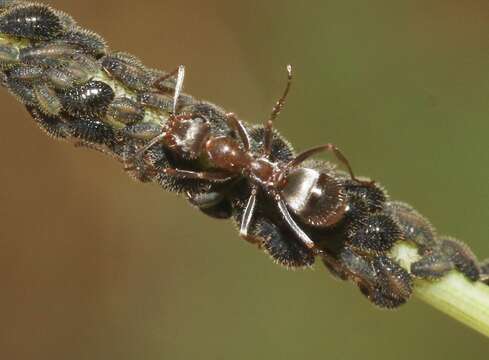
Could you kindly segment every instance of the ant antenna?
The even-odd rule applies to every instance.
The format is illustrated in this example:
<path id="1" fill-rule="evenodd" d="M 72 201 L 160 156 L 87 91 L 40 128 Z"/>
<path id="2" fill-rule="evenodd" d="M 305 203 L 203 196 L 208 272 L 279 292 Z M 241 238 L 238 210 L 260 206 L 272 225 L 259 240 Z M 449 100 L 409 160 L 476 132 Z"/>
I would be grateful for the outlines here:
<path id="1" fill-rule="evenodd" d="M 264 144 L 264 155 L 269 156 L 271 152 L 273 133 L 273 123 L 274 121 L 282 110 L 285 104 L 285 101 L 288 95 L 291 86 L 292 80 L 292 67 L 290 64 L 286 67 L 288 75 L 288 80 L 284 92 L 273 108 L 272 112 L 268 120 L 265 125 Z"/>
<path id="2" fill-rule="evenodd" d="M 173 102 L 173 116 L 175 116 L 177 108 L 178 101 L 181 91 L 183 88 L 183 83 L 185 75 L 185 69 L 184 65 L 179 65 L 178 70 L 177 79 L 175 88 Z"/>

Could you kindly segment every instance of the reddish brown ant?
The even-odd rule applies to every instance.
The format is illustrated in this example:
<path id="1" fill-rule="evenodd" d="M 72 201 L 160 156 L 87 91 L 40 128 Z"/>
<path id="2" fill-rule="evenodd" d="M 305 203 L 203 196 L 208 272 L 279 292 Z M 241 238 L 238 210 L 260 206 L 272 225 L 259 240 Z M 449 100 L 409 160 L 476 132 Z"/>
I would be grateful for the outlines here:
<path id="1" fill-rule="evenodd" d="M 283 108 L 292 83 L 292 66 L 287 66 L 288 79 L 284 92 L 277 102 L 264 126 L 263 147 L 258 153 L 251 150 L 249 133 L 241 121 L 231 112 L 225 116 L 228 124 L 238 139 L 227 136 L 213 136 L 208 121 L 202 115 L 190 113 L 176 114 L 177 105 L 182 87 L 185 71 L 182 65 L 178 70 L 177 81 L 174 94 L 173 112 L 164 126 L 160 135 L 155 137 L 135 155 L 139 157 L 156 144 L 160 143 L 183 158 L 192 159 L 205 158 L 215 171 L 195 171 L 172 168 L 160 169 L 164 174 L 181 178 L 205 180 L 212 182 L 225 182 L 244 177 L 250 182 L 252 190 L 244 211 L 240 226 L 240 235 L 246 238 L 255 210 L 258 192 L 262 191 L 275 202 L 279 211 L 285 222 L 306 247 L 310 249 L 315 248 L 315 244 L 291 216 L 291 212 L 307 225 L 322 227 L 334 225 L 342 219 L 346 206 L 346 201 L 342 194 L 339 182 L 328 174 L 316 169 L 301 167 L 305 160 L 322 151 L 332 152 L 341 163 L 346 166 L 352 180 L 362 184 L 373 184 L 369 182 L 364 182 L 356 178 L 347 159 L 335 145 L 327 144 L 304 151 L 288 162 L 273 162 L 270 158 L 272 149 L 273 123 Z"/>

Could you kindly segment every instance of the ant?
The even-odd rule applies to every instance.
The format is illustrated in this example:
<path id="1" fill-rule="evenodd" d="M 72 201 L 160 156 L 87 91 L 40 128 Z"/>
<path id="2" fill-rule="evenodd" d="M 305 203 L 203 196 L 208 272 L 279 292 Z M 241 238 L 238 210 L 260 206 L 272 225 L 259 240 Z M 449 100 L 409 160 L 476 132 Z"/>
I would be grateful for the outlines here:
<path id="1" fill-rule="evenodd" d="M 160 170 L 163 174 L 181 178 L 203 180 L 211 182 L 228 182 L 245 178 L 251 186 L 251 193 L 246 203 L 240 225 L 240 236 L 247 238 L 257 203 L 258 192 L 262 192 L 275 203 L 283 220 L 307 249 L 315 249 L 315 243 L 303 230 L 294 219 L 291 212 L 307 224 L 318 227 L 326 227 L 334 225 L 342 219 L 347 207 L 346 199 L 341 194 L 341 185 L 327 172 L 312 168 L 300 167 L 304 162 L 315 154 L 325 151 L 332 152 L 347 169 L 351 180 L 362 185 L 373 185 L 373 181 L 363 181 L 356 178 L 348 161 L 341 151 L 334 145 L 330 143 L 306 150 L 287 162 L 271 161 L 274 122 L 283 108 L 292 83 L 292 67 L 288 64 L 287 69 L 288 79 L 284 92 L 275 105 L 268 120 L 264 124 L 263 144 L 261 150 L 251 150 L 249 131 L 234 113 L 226 113 L 225 121 L 237 139 L 227 136 L 213 136 L 209 122 L 204 116 L 193 113 L 177 114 L 177 107 L 186 70 L 183 65 L 170 74 L 178 73 L 173 100 L 173 108 L 167 121 L 163 126 L 159 135 L 151 139 L 148 144 L 138 151 L 133 158 L 139 158 L 152 147 L 159 143 L 181 157 L 189 159 L 205 159 L 213 170 L 209 171 L 194 171 L 175 168 L 165 168 Z"/>

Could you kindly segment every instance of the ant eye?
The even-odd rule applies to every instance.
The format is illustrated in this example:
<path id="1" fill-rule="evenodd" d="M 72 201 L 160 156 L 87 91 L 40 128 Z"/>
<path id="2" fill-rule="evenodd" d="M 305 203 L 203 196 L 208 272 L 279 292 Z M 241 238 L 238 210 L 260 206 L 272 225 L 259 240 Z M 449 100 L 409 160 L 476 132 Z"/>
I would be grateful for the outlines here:
<path id="1" fill-rule="evenodd" d="M 62 108 L 61 103 L 54 90 L 48 86 L 44 84 L 35 84 L 34 87 L 34 93 L 36 97 L 37 102 L 41 111 L 47 115 L 55 116 L 59 114 Z"/>
<path id="2" fill-rule="evenodd" d="M 133 124 L 143 120 L 145 114 L 143 106 L 131 99 L 126 97 L 116 98 L 109 106 L 106 115 L 109 120 L 125 124 Z"/>
<path id="3" fill-rule="evenodd" d="M 471 281 L 477 281 L 480 276 L 480 269 L 478 265 L 476 257 L 467 245 L 453 238 L 449 237 L 439 237 L 441 252 L 447 256 L 451 260 L 455 266 L 455 268 L 468 277 Z"/>
<path id="4" fill-rule="evenodd" d="M 4 71 L 15 65 L 19 63 L 19 50 L 15 47 L 2 44 L 0 44 L 0 70 Z"/>
<path id="5" fill-rule="evenodd" d="M 80 28 L 76 28 L 69 31 L 63 35 L 62 40 L 63 41 L 69 44 L 74 45 L 82 49 L 86 53 L 91 55 L 97 58 L 99 58 L 106 54 L 107 50 L 107 46 L 105 40 L 98 34 L 88 30 Z"/>
<path id="6" fill-rule="evenodd" d="M 350 244 L 354 247 L 364 251 L 383 252 L 390 250 L 396 241 L 403 239 L 403 234 L 398 224 L 388 215 L 380 213 L 375 213 L 368 216 L 352 222 L 349 226 L 347 232 L 347 236 Z"/>
<path id="7" fill-rule="evenodd" d="M 296 168 L 291 171 L 286 178 L 286 184 L 281 193 L 289 208 L 306 223 L 313 226 L 329 226 L 338 222 L 342 219 L 345 208 L 345 199 L 343 189 L 338 181 L 332 177 L 324 173 L 314 169 L 304 168 Z"/>
<path id="8" fill-rule="evenodd" d="M 68 89 L 60 94 L 60 98 L 64 109 L 73 116 L 93 116 L 98 117 L 104 115 L 108 106 L 114 98 L 114 92 L 110 86 L 103 82 L 97 81 L 90 81 L 90 82 Z"/>
<path id="9" fill-rule="evenodd" d="M 404 235 L 405 240 L 414 242 L 419 247 L 422 252 L 432 248 L 437 245 L 435 239 L 436 234 L 435 230 L 428 220 L 425 218 L 409 205 L 402 202 L 392 201 L 394 202 L 388 202 L 385 207 L 385 212 L 391 215 L 399 224 Z"/>
<path id="10" fill-rule="evenodd" d="M 55 38 L 61 34 L 63 30 L 60 19 L 48 6 L 37 4 L 27 4 L 14 7 L 8 10 L 0 16 L 0 33 L 12 36 L 35 40 L 50 40 Z"/>
<path id="11" fill-rule="evenodd" d="M 127 87 L 133 90 L 140 91 L 145 91 L 152 86 L 152 82 L 155 80 L 150 71 L 144 67 L 140 60 L 128 54 L 120 52 L 105 56 L 102 61 L 102 68 L 114 78 L 120 81 Z"/>
<path id="12" fill-rule="evenodd" d="M 44 114 L 39 111 L 34 107 L 26 106 L 27 110 L 38 125 L 41 129 L 51 137 L 60 139 L 69 136 L 69 129 L 67 124 L 63 122 L 57 117 Z"/>
<path id="13" fill-rule="evenodd" d="M 454 265 L 448 256 L 443 253 L 438 249 L 433 249 L 430 253 L 424 256 L 419 260 L 411 264 L 411 272 L 414 276 L 425 279 L 434 280 L 438 279 L 442 277 L 447 273 L 454 268 Z"/>
<path id="14" fill-rule="evenodd" d="M 267 253 L 278 263 L 286 267 L 292 268 L 305 267 L 309 267 L 313 265 L 314 261 L 314 256 L 312 252 L 304 247 L 292 236 L 283 232 L 275 225 L 266 219 L 264 218 L 260 218 L 256 221 L 256 225 L 252 229 L 250 235 L 256 238 L 261 244 L 266 253 Z"/>

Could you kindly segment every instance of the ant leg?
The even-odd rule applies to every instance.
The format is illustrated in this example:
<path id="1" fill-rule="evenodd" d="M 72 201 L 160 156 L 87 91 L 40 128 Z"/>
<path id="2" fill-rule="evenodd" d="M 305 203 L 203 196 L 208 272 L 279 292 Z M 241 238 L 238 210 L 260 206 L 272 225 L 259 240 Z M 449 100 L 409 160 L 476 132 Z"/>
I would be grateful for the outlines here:
<path id="1" fill-rule="evenodd" d="M 264 137 L 264 155 L 268 157 L 271 153 L 273 134 L 273 123 L 283 108 L 285 103 L 285 101 L 290 89 L 292 78 L 292 69 L 291 65 L 287 65 L 288 79 L 286 87 L 280 99 L 276 103 L 268 120 L 265 124 L 264 129 L 265 130 Z"/>
<path id="2" fill-rule="evenodd" d="M 224 172 L 198 172 L 187 170 L 178 169 L 170 168 L 166 168 L 161 170 L 165 175 L 189 179 L 204 180 L 223 182 L 233 179 L 231 175 L 230 177 L 229 174 Z"/>
<path id="3" fill-rule="evenodd" d="M 277 204 L 280 212 L 283 217 L 285 221 L 289 226 L 291 230 L 295 233 L 305 246 L 310 249 L 315 249 L 315 244 L 310 238 L 299 226 L 293 219 L 290 214 L 284 201 L 280 198 L 278 198 Z"/>
<path id="4" fill-rule="evenodd" d="M 350 163 L 340 150 L 333 144 L 329 143 L 324 145 L 315 147 L 305 151 L 296 156 L 296 158 L 292 160 L 287 164 L 286 168 L 291 168 L 296 167 L 312 156 L 320 152 L 325 151 L 332 152 L 335 156 L 347 169 L 350 175 L 351 179 L 361 184 L 370 186 L 374 184 L 374 181 L 363 181 L 356 178 L 351 167 Z"/>
<path id="5" fill-rule="evenodd" d="M 245 152 L 250 150 L 250 140 L 248 132 L 241 121 L 237 119 L 236 115 L 233 113 L 227 113 L 226 115 L 226 119 L 229 127 L 236 132 L 243 144 Z"/>
<path id="6" fill-rule="evenodd" d="M 253 186 L 251 193 L 244 211 L 240 226 L 240 236 L 244 238 L 247 238 L 248 234 L 248 232 L 254 212 L 256 204 L 257 192 L 257 188 Z"/>

